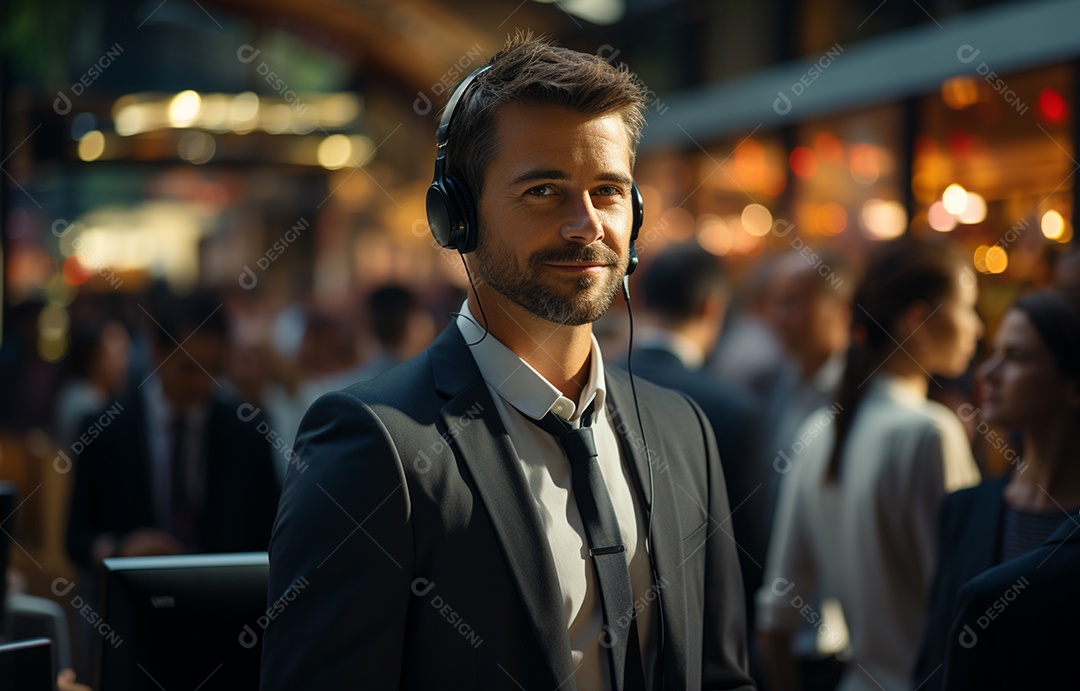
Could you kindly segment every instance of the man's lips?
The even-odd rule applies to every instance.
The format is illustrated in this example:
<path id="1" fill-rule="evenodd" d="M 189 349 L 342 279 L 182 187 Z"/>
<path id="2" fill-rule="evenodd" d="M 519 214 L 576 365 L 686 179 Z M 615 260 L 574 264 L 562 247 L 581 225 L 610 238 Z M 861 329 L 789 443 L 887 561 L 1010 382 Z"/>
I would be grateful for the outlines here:
<path id="1" fill-rule="evenodd" d="M 547 266 L 563 272 L 574 273 L 595 273 L 600 272 L 609 267 L 609 265 L 601 263 L 572 263 L 568 264 L 548 263 Z"/>

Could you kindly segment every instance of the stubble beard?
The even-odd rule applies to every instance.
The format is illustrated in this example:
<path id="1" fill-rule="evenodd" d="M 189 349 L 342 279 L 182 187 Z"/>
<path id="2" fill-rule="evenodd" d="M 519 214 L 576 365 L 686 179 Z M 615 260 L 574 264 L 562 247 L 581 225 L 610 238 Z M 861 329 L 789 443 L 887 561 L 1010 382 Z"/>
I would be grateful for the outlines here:
<path id="1" fill-rule="evenodd" d="M 552 323 L 570 326 L 578 326 L 594 322 L 607 312 L 619 290 L 622 274 L 616 267 L 620 266 L 617 254 L 606 245 L 598 244 L 561 250 L 552 250 L 531 255 L 525 267 L 508 251 L 490 250 L 482 241 L 476 250 L 478 271 L 485 282 L 496 291 L 529 312 Z M 543 274 L 552 270 L 544 265 L 549 262 L 601 262 L 609 265 L 602 276 L 583 276 L 565 280 L 571 295 L 566 296 L 553 289 L 543 281 Z"/>

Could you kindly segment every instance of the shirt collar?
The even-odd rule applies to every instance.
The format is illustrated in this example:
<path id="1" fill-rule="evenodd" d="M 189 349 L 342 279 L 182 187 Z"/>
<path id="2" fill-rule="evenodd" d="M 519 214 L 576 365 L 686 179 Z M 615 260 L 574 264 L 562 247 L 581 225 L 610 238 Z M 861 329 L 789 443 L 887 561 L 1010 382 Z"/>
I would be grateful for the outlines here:
<path id="1" fill-rule="evenodd" d="M 830 396 L 837 390 L 846 365 L 846 351 L 840 350 L 831 355 L 812 377 L 812 385 L 820 392 Z"/>
<path id="2" fill-rule="evenodd" d="M 595 409 L 602 409 L 605 402 L 605 381 L 602 357 L 596 337 L 591 335 L 591 346 L 589 374 L 578 403 L 566 397 L 530 365 L 489 333 L 484 339 L 484 330 L 473 317 L 467 299 L 463 304 L 456 319 L 457 327 L 466 341 L 483 378 L 500 396 L 523 414 L 535 420 L 540 420 L 550 411 L 568 421 L 575 421 L 589 405 L 595 401 Z"/>

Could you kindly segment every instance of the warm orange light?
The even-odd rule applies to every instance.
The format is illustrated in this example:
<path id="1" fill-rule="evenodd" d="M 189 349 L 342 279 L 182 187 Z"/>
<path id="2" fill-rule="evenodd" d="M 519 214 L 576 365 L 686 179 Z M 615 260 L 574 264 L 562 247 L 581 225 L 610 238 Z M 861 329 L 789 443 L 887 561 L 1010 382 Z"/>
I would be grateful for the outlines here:
<path id="1" fill-rule="evenodd" d="M 814 176 L 818 172 L 819 166 L 818 158 L 813 150 L 805 146 L 794 147 L 789 157 L 789 164 L 793 172 L 800 177 L 807 178 Z"/>
<path id="2" fill-rule="evenodd" d="M 978 87 L 975 81 L 970 77 L 962 76 L 946 80 L 942 85 L 941 91 L 943 100 L 948 107 L 959 110 L 969 107 L 978 101 Z"/>
<path id="3" fill-rule="evenodd" d="M 820 160 L 825 163 L 834 164 L 840 163 L 843 155 L 843 146 L 841 142 L 832 132 L 823 131 L 818 133 L 814 136 L 813 143 L 814 150 Z"/>

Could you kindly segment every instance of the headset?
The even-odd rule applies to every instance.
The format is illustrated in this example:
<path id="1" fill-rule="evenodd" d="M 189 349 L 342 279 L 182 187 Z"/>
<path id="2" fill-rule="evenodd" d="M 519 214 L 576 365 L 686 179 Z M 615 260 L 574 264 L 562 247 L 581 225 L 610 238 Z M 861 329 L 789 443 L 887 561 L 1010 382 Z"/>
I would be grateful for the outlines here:
<path id="1" fill-rule="evenodd" d="M 462 255 L 476 250 L 478 235 L 478 222 L 475 202 L 465 181 L 458 176 L 446 172 L 446 151 L 452 119 L 457 106 L 478 76 L 490 68 L 491 64 L 478 67 L 460 83 L 448 100 L 437 129 L 437 156 L 435 162 L 433 180 L 426 194 L 426 211 L 432 235 L 441 247 L 457 251 Z M 636 182 L 631 185 L 632 219 L 628 265 L 622 281 L 630 322 L 630 337 L 627 362 L 636 416 L 643 441 L 649 473 L 650 497 L 655 498 L 653 465 L 643 424 L 632 371 L 633 325 L 628 278 L 635 270 L 639 262 L 635 244 L 644 219 L 642 196 Z M 646 548 L 654 583 L 660 583 L 656 569 L 652 545 L 652 501 L 647 506 Z M 658 669 L 663 669 L 665 638 L 664 612 L 661 600 L 657 597 L 660 636 L 658 656 Z M 488 333 L 485 325 L 483 340 Z"/>
<path id="2" fill-rule="evenodd" d="M 426 210 L 430 229 L 434 238 L 441 247 L 465 254 L 475 250 L 478 238 L 478 222 L 475 201 L 465 181 L 458 176 L 446 172 L 446 151 L 452 119 L 457 106 L 478 76 L 492 66 L 484 65 L 475 70 L 464 79 L 448 100 L 437 131 L 437 151 L 433 180 L 426 194 Z M 633 273 L 639 261 L 635 245 L 644 218 L 642 197 L 636 183 L 632 183 L 631 191 L 632 213 L 632 225 L 629 247 L 629 258 L 626 275 Z"/>

